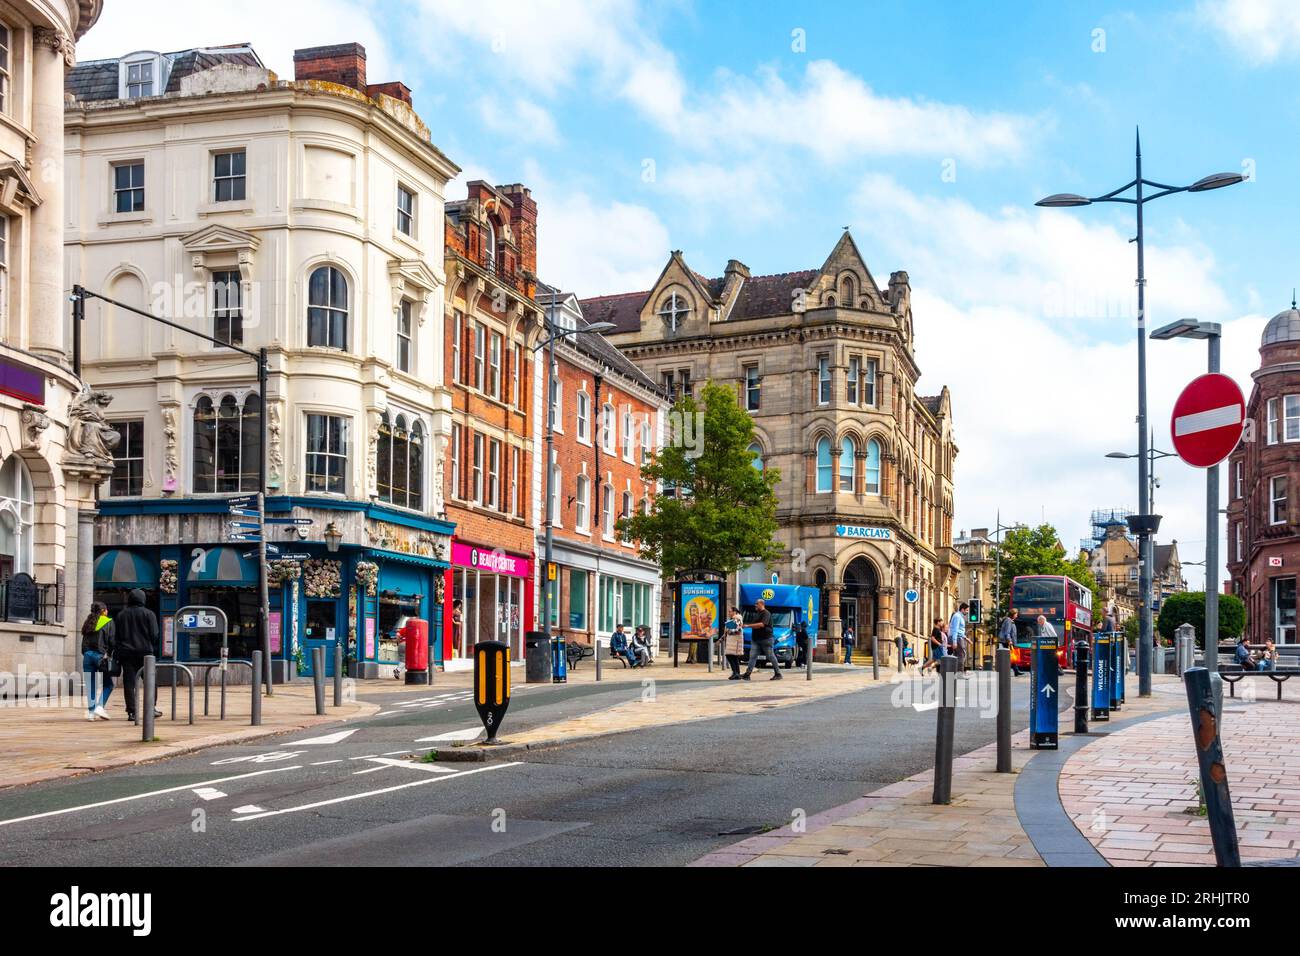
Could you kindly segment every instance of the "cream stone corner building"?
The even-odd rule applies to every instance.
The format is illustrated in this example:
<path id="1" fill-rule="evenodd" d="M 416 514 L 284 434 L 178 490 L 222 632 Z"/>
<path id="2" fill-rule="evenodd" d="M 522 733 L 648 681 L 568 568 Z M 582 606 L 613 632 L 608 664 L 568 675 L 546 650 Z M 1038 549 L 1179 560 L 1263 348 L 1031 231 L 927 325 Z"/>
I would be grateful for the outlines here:
<path id="1" fill-rule="evenodd" d="M 785 553 L 777 567 L 750 567 L 741 580 L 763 582 L 775 571 L 783 582 L 819 587 L 830 652 L 836 654 L 845 628 L 853 627 L 859 653 L 867 651 L 874 632 L 886 647 L 900 634 L 917 646 L 928 632 L 931 618 L 952 614 L 961 562 L 952 542 L 954 444 L 951 399 L 946 386 L 933 396 L 920 396 L 908 273 L 894 272 L 885 288 L 878 287 L 847 229 L 819 269 L 755 277 L 743 263 L 731 259 L 722 277 L 709 279 L 690 269 L 680 252 L 673 252 L 652 290 L 583 300 L 582 312 L 590 322 L 611 321 L 618 327 L 608 338 L 674 398 L 707 379 L 733 383 L 755 423 L 757 468 L 779 468 L 779 539 Z"/>
<path id="2" fill-rule="evenodd" d="M 8 0 L 0 5 L 0 621 L 0 672 L 50 675 L 78 670 L 76 638 L 89 559 L 96 487 L 112 467 L 111 449 L 118 436 L 103 423 L 101 398 L 86 391 L 71 369 L 62 250 L 64 215 L 63 174 L 63 91 L 65 72 L 74 62 L 75 42 L 97 21 L 103 0 Z M 0 697 L 28 692 L 29 688 L 0 687 Z"/>
<path id="3" fill-rule="evenodd" d="M 181 659 L 214 656 L 219 647 L 173 635 L 171 616 L 186 604 L 217 605 L 227 612 L 229 655 L 246 658 L 261 642 L 256 562 L 234 524 L 228 500 L 259 491 L 260 437 L 265 414 L 267 514 L 279 518 L 266 537 L 287 559 L 271 562 L 270 650 L 276 675 L 309 673 L 312 648 L 344 646 L 358 676 L 389 674 L 398 663 L 398 629 L 410 618 L 439 622 L 451 527 L 444 517 L 442 462 L 450 425 L 450 394 L 443 385 L 444 186 L 459 170 L 432 142 L 403 83 L 367 83 L 365 49 L 349 43 L 296 51 L 294 80 L 281 80 L 248 45 L 137 52 L 79 65 L 68 77 L 66 258 L 70 280 L 101 296 L 220 339 L 216 345 L 95 297 L 86 299 L 83 375 L 112 399 L 105 416 L 121 436 L 101 496 L 94 563 L 95 593 L 114 609 L 131 587 L 143 588 L 163 623 L 164 655 L 174 649 Z M 257 390 L 257 360 L 224 344 L 267 354 L 269 377 L 265 403 Z"/>

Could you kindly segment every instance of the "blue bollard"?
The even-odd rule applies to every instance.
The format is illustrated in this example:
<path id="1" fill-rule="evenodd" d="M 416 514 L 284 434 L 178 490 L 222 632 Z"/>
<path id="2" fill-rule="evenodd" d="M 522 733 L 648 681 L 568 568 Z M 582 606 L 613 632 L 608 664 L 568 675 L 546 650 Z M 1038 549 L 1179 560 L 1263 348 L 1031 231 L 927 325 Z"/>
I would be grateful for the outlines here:
<path id="1" fill-rule="evenodd" d="M 1112 694 L 1114 656 L 1112 646 L 1112 634 L 1108 632 L 1100 632 L 1095 635 L 1096 651 L 1092 690 L 1092 717 L 1094 721 L 1108 721 Z"/>

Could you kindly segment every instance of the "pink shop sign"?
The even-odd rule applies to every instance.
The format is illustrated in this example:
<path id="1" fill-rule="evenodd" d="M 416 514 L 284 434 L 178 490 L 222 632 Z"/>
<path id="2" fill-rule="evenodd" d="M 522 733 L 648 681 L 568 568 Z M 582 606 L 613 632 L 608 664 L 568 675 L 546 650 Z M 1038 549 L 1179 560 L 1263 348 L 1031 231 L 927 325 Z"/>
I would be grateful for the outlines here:
<path id="1" fill-rule="evenodd" d="M 453 542 L 452 547 L 452 563 L 458 566 L 472 568 L 488 573 L 496 573 L 516 577 L 528 577 L 531 569 L 531 559 L 511 555 L 501 551 L 485 549 L 466 544 Z"/>

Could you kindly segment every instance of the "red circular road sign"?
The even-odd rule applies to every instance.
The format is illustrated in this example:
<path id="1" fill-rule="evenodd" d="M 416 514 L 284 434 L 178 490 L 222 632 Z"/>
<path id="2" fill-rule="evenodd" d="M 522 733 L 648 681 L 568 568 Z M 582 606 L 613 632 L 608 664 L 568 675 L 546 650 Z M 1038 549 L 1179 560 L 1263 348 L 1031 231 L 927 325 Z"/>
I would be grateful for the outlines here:
<path id="1" fill-rule="evenodd" d="M 1171 434 L 1176 452 L 1187 464 L 1205 469 L 1220 462 L 1234 450 L 1241 438 L 1244 427 L 1245 401 L 1239 386 L 1233 379 L 1223 374 L 1211 373 L 1196 378 L 1182 392 L 1174 405 L 1171 420 Z"/>

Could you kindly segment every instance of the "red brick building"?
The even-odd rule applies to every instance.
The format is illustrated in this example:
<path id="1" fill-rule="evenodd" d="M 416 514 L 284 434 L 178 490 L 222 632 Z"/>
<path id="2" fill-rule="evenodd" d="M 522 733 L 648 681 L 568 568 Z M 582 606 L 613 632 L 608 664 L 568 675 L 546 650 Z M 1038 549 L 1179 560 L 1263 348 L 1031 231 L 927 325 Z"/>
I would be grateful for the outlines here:
<path id="1" fill-rule="evenodd" d="M 589 644 L 598 636 L 606 640 L 619 622 L 631 633 L 636 626 L 646 625 L 654 636 L 658 633 L 661 586 L 658 564 L 640 559 L 635 541 L 621 540 L 615 529 L 616 521 L 636 510 L 647 511 L 656 489 L 641 478 L 641 467 L 660 445 L 667 398 L 646 375 L 600 335 L 579 332 L 558 339 L 555 352 L 557 364 L 553 548 L 556 578 L 547 585 L 552 589 L 552 628 L 570 639 Z M 538 306 L 549 311 L 554 326 L 575 331 L 585 324 L 577 297 L 542 285 L 538 293 Z M 537 495 L 539 520 L 537 548 L 540 562 L 545 555 L 545 486 L 540 480 Z M 538 455 L 545 460 L 544 416 L 537 415 L 535 424 Z"/>
<path id="2" fill-rule="evenodd" d="M 482 181 L 469 182 L 467 199 L 446 203 L 445 247 L 446 293 L 446 380 L 452 392 L 452 433 L 445 464 L 447 518 L 456 524 L 446 585 L 443 661 L 468 660 L 468 651 L 478 640 L 497 639 L 509 643 L 514 660 L 523 657 L 523 633 L 533 627 L 535 594 L 534 517 L 531 489 L 535 368 L 531 349 L 540 331 L 541 317 L 535 296 L 537 208 L 528 189 L 518 184 L 494 187 Z"/>
<path id="3" fill-rule="evenodd" d="M 1288 645 L 1296 642 L 1296 584 L 1300 558 L 1300 512 L 1291 500 L 1300 488 L 1300 314 L 1293 301 L 1292 308 L 1277 315 L 1267 325 L 1261 340 L 1261 367 L 1253 373 L 1254 383 L 1247 410 L 1251 431 L 1228 460 L 1228 567 L 1233 591 L 1247 603 L 1247 633 L 1250 643 L 1261 643 L 1268 637 Z"/>

